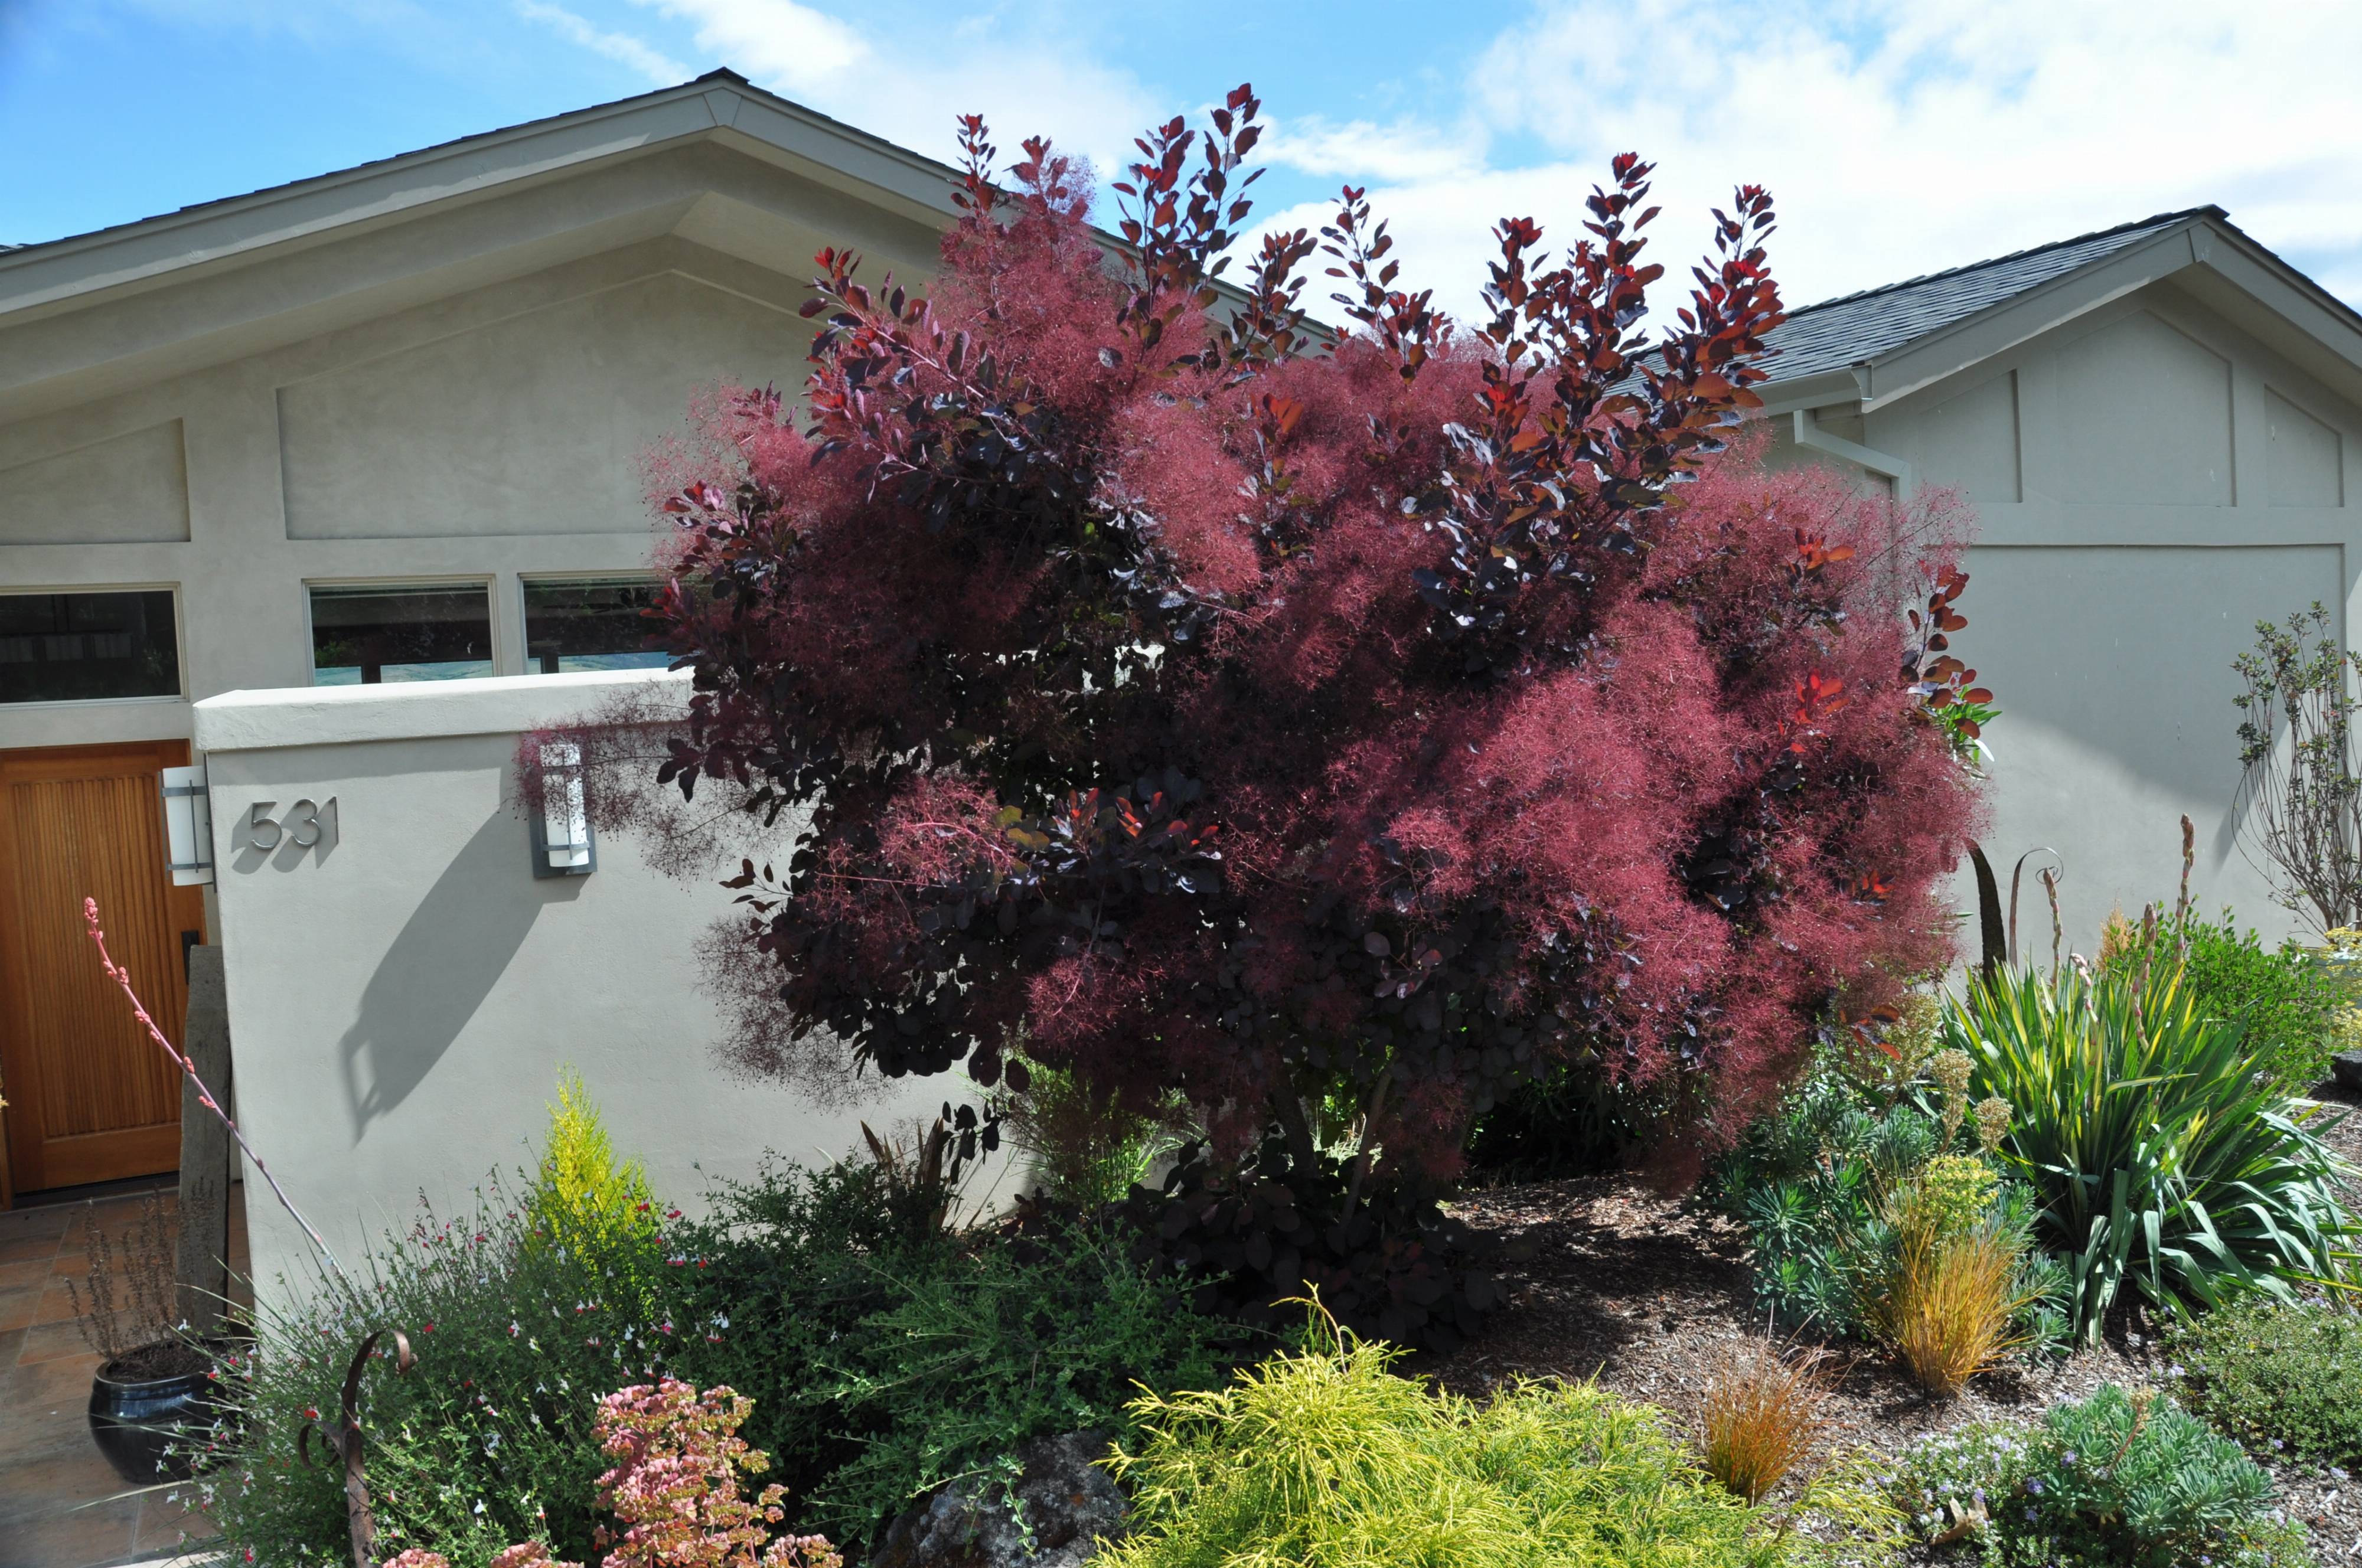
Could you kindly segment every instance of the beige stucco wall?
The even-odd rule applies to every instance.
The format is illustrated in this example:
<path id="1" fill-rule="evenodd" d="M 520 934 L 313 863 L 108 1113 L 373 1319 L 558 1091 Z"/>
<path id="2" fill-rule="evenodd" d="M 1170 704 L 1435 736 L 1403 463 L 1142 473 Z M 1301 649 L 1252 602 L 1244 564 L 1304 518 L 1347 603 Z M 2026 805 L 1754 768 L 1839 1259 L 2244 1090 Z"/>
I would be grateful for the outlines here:
<path id="1" fill-rule="evenodd" d="M 1957 489 L 1972 503 L 1980 526 L 1957 651 L 1995 691 L 2003 716 L 1989 729 L 1994 823 L 1986 845 L 2005 887 L 2014 859 L 2038 845 L 2057 848 L 2068 865 L 2062 900 L 2068 946 L 2090 953 L 2110 909 L 2173 899 L 2179 870 L 2179 816 L 2188 812 L 2198 829 L 2194 893 L 2210 912 L 2226 902 L 2269 935 L 2299 928 L 2242 848 L 2233 657 L 2252 646 L 2257 619 L 2280 619 L 2317 600 L 2350 622 L 2362 522 L 2354 455 L 2362 440 L 2362 413 L 2265 347 L 2234 320 L 2168 282 L 2151 285 L 1950 378 L 1867 413 L 1845 404 L 1820 411 L 1821 428 L 1909 462 L 1918 486 Z M 2030 861 L 2021 921 L 2036 951 L 2048 952 L 2047 914 L 2032 877 Z M 1833 460 L 1795 448 L 1783 421 L 1772 461 Z"/>
<path id="2" fill-rule="evenodd" d="M 491 1171 L 530 1165 L 561 1066 L 576 1067 L 602 1108 L 618 1151 L 642 1156 L 659 1194 L 694 1209 L 712 1177 L 749 1176 L 767 1149 L 811 1164 L 849 1153 L 864 1116 L 883 1130 L 973 1088 L 945 1078 L 863 1088 L 858 1104 L 822 1105 L 807 1091 L 736 1077 L 712 1055 L 720 1022 L 697 988 L 693 940 L 731 907 L 726 891 L 656 874 L 629 841 L 603 840 L 589 877 L 535 879 L 527 822 L 514 808 L 512 772 L 517 733 L 579 712 L 622 684 L 680 687 L 687 678 L 660 673 L 582 675 L 230 695 L 199 706 L 197 734 L 208 755 L 239 1115 L 249 1136 L 297 1203 L 348 1260 L 391 1224 L 405 1223 L 421 1190 L 447 1212 Z M 310 1279 L 306 1242 L 258 1182 L 248 1182 L 255 1275 L 266 1292 Z M 242 844 L 237 824 L 258 801 L 280 816 L 296 801 L 335 798 L 337 843 L 267 853 Z"/>

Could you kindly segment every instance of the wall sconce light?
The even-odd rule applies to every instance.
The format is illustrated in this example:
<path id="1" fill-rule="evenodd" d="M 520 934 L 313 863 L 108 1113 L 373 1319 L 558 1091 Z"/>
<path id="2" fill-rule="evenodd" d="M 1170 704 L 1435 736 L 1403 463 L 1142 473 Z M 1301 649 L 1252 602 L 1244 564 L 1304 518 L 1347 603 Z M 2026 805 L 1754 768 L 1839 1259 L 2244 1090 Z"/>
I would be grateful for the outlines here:
<path id="1" fill-rule="evenodd" d="M 215 880 L 210 801 L 205 767 L 199 765 L 161 769 L 160 782 L 168 864 L 173 886 L 206 885 Z"/>
<path id="2" fill-rule="evenodd" d="M 595 849 L 586 811 L 584 779 L 579 745 L 570 742 L 548 742 L 538 746 L 543 804 L 532 817 L 533 870 L 535 878 L 586 876 L 595 869 Z"/>

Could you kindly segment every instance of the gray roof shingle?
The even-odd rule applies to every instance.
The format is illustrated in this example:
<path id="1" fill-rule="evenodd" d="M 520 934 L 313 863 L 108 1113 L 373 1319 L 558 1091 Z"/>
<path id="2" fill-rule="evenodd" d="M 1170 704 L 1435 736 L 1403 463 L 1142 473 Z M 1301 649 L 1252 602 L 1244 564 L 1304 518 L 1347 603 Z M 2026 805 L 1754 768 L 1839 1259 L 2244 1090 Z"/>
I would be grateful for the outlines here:
<path id="1" fill-rule="evenodd" d="M 2207 206 L 2164 214 L 2090 234 L 1801 307 L 1768 337 L 1765 364 L 1775 384 L 1867 361 L 1956 324 L 2082 267 L 2127 249 L 2181 222 L 2199 216 L 2225 217 L 2223 208 Z"/>

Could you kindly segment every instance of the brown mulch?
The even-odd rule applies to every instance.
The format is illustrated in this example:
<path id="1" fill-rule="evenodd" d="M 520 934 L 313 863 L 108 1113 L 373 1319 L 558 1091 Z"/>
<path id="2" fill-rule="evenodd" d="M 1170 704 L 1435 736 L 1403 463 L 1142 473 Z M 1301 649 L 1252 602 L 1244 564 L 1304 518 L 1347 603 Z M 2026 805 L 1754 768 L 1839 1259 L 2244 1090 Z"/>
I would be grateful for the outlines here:
<path id="1" fill-rule="evenodd" d="M 1709 1369 L 1739 1340 L 1766 1331 L 1752 1299 L 1743 1231 L 1733 1223 L 1653 1192 L 1630 1176 L 1599 1176 L 1470 1192 L 1453 1206 L 1456 1216 L 1499 1247 L 1498 1271 L 1510 1300 L 1477 1338 L 1450 1356 L 1424 1358 L 1412 1367 L 1455 1392 L 1475 1397 L 1518 1376 L 1594 1377 L 1607 1390 L 1662 1406 L 1686 1422 Z M 2170 1382 L 2153 1325 L 2136 1318 L 2115 1326 L 2105 1342 L 2058 1363 L 2014 1365 L 1979 1377 L 1952 1402 L 1931 1401 L 1889 1359 L 1860 1344 L 1833 1343 L 1840 1366 L 1829 1410 L 1834 1445 L 1895 1456 L 1923 1437 L 1981 1420 L 2032 1420 L 2051 1405 L 2081 1398 L 2110 1381 L 2130 1387 Z M 2362 1568 L 2362 1481 L 2342 1481 L 2273 1465 L 2284 1507 L 2309 1525 L 2317 1559 L 2326 1568 Z M 2348 1157 L 2362 1165 L 2362 1114 L 2330 1134 Z"/>
<path id="2" fill-rule="evenodd" d="M 2362 1209 L 2362 1094 L 2342 1088 L 2333 1081 L 2325 1081 L 2312 1089 L 2311 1097 L 2342 1118 L 2339 1124 L 2325 1131 L 2325 1140 L 2356 1168 L 2356 1174 L 2346 1188 L 2350 1204 Z"/>

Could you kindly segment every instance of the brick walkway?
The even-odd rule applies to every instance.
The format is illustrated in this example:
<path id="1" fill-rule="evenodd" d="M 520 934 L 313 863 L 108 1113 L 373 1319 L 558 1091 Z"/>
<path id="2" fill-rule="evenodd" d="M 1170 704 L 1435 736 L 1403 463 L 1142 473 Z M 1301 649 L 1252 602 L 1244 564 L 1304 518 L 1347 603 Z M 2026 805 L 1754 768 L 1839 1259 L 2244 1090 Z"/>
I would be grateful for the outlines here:
<path id="1" fill-rule="evenodd" d="M 45 1201 L 50 1195 L 35 1195 L 26 1207 L 0 1213 L 0 1568 L 95 1568 L 170 1555 L 205 1527 L 168 1497 L 170 1486 L 127 1488 L 102 1459 L 90 1438 L 85 1410 L 98 1358 L 83 1341 L 67 1297 L 64 1280 L 85 1270 L 85 1227 L 96 1223 L 116 1235 L 130 1226 L 138 1209 L 140 1184 L 120 1184 L 97 1196 Z M 229 1259 L 236 1272 L 247 1267 L 243 1209 L 233 1197 Z"/>

